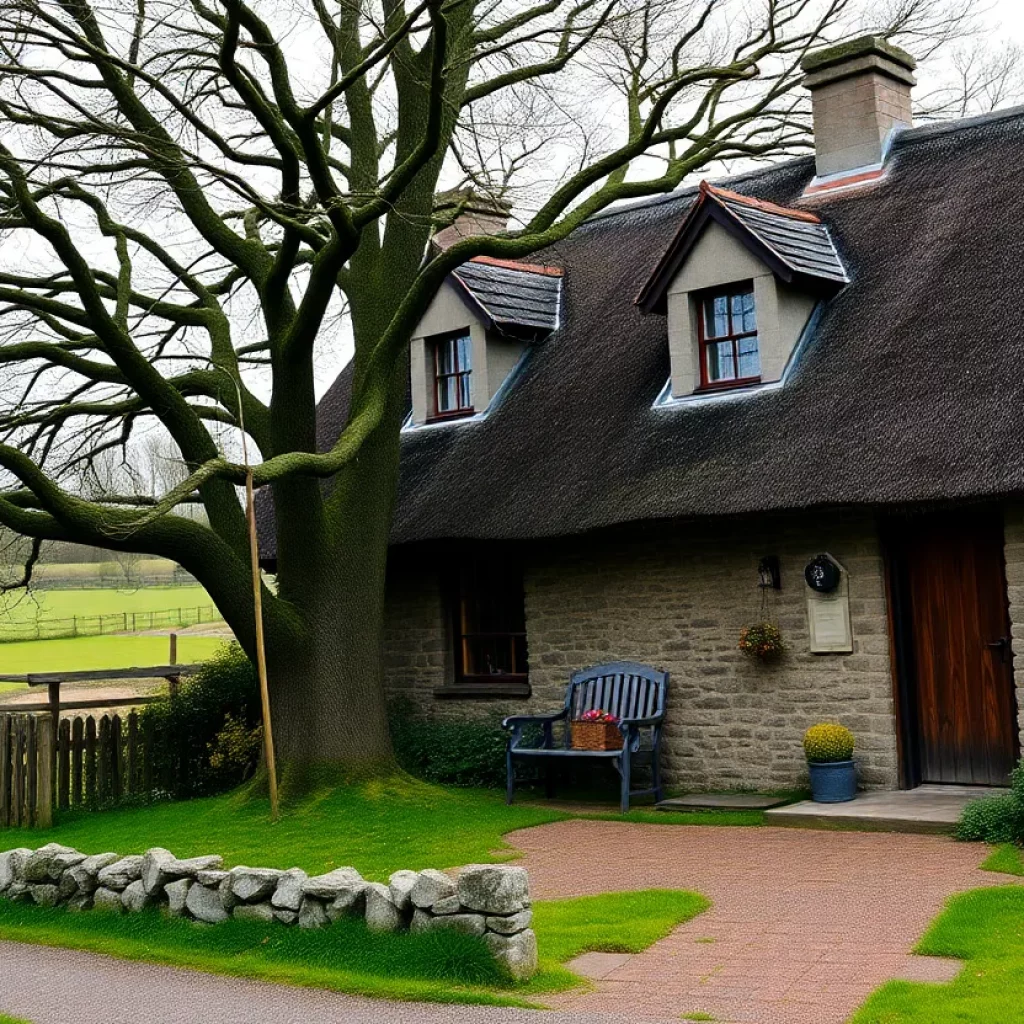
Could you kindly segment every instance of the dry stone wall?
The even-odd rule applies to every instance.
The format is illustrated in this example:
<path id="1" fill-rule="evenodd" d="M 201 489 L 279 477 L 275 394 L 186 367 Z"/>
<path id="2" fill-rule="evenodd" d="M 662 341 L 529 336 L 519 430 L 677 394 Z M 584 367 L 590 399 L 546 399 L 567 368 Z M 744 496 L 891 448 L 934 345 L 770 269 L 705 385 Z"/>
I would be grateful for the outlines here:
<path id="1" fill-rule="evenodd" d="M 52 842 L 37 850 L 18 848 L 0 854 L 0 897 L 45 907 L 132 913 L 159 906 L 171 915 L 213 925 L 234 919 L 310 929 L 325 928 L 342 918 L 361 917 L 372 932 L 455 930 L 481 938 L 504 971 L 515 980 L 527 980 L 537 971 L 537 953 L 527 872 L 521 867 L 498 865 L 470 865 L 454 878 L 437 870 L 395 872 L 386 884 L 366 881 L 353 867 L 342 867 L 312 878 L 300 869 L 281 870 L 238 866 L 225 871 L 220 855 L 180 859 L 167 850 L 155 847 L 142 855 L 120 856 L 114 852 L 90 856 Z"/>

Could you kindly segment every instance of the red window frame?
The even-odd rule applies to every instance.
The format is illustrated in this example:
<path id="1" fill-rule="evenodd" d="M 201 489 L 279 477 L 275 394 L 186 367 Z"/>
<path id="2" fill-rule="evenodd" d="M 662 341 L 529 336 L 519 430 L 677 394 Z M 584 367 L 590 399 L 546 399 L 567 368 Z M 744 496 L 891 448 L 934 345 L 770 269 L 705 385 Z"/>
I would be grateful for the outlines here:
<path id="1" fill-rule="evenodd" d="M 755 311 L 755 329 L 750 331 L 734 331 L 733 318 L 733 298 L 754 293 L 753 282 L 746 282 L 699 293 L 697 297 L 697 311 L 700 371 L 700 390 L 721 390 L 761 383 L 761 375 L 721 380 L 711 380 L 708 373 L 708 351 L 711 346 L 727 342 L 732 342 L 732 356 L 735 372 L 739 374 L 739 341 L 752 337 L 758 340 L 758 361 L 760 366 L 760 349 Z M 728 321 L 728 331 L 725 335 L 707 336 L 706 314 L 707 304 L 718 298 L 725 298 Z"/>
<path id="2" fill-rule="evenodd" d="M 431 421 L 451 419 L 472 415 L 475 411 L 472 401 L 471 381 L 472 367 L 472 342 L 468 332 L 458 332 L 435 338 L 432 342 L 432 350 L 434 366 L 433 405 Z M 461 363 L 459 345 L 455 345 L 454 370 L 449 372 L 442 372 L 440 359 L 441 347 L 464 338 L 468 340 L 467 352 L 469 356 L 469 366 L 463 367 Z M 451 380 L 455 380 L 454 390 L 456 407 L 451 409 L 441 409 L 442 388 Z M 469 396 L 469 404 L 462 404 L 463 379 L 467 380 L 466 390 Z"/>

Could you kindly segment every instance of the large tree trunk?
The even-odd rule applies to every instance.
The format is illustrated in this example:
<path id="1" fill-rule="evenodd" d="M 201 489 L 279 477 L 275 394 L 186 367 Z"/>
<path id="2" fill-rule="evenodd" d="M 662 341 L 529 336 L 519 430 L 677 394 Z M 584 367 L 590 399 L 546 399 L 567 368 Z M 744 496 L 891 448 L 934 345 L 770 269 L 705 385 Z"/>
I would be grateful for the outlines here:
<path id="1" fill-rule="evenodd" d="M 384 421 L 362 448 L 359 458 L 332 481 L 325 505 L 323 537 L 291 538 L 284 549 L 292 555 L 278 561 L 279 595 L 299 610 L 304 625 L 303 638 L 288 640 L 268 633 L 267 648 L 273 729 L 282 787 L 292 792 L 310 787 L 340 769 L 349 774 L 379 772 L 393 767 L 383 672 L 383 639 L 387 551 L 397 483 L 400 425 L 404 414 L 407 366 L 403 360 L 395 376 Z"/>

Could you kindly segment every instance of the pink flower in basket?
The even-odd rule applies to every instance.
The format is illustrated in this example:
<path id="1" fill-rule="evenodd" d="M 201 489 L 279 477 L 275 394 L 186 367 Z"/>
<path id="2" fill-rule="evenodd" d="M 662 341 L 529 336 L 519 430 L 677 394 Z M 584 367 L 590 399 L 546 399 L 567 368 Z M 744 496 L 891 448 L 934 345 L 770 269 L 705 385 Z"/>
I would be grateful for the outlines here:
<path id="1" fill-rule="evenodd" d="M 582 714 L 579 720 L 585 722 L 593 722 L 614 723 L 618 721 L 617 717 L 601 709 L 592 709 Z"/>

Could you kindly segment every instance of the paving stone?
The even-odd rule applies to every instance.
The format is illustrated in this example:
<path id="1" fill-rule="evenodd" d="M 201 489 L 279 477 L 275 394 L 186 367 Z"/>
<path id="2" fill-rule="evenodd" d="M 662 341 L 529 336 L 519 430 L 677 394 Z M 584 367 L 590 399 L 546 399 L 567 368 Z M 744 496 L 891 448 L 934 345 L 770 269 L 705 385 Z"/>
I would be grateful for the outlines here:
<path id="1" fill-rule="evenodd" d="M 951 895 L 964 890 L 1005 884 L 1005 877 L 979 870 L 988 849 L 938 836 L 859 832 L 829 832 L 787 828 L 722 828 L 572 820 L 515 832 L 507 838 L 521 852 L 535 898 L 550 899 L 617 891 L 661 888 L 700 891 L 712 905 L 643 952 L 622 962 L 580 959 L 594 985 L 544 997 L 552 1009 L 575 1012 L 583 1019 L 628 1008 L 634 1018 L 676 1019 L 697 1010 L 732 1024 L 844 1024 L 875 989 L 894 977 L 945 982 L 961 968 L 960 962 L 911 955 L 914 947 Z M 610 975 L 597 976 L 610 965 Z"/>
<path id="2" fill-rule="evenodd" d="M 616 970 L 628 964 L 633 958 L 633 954 L 599 952 L 595 951 L 583 954 L 566 963 L 566 967 L 571 971 L 581 976 L 594 980 L 600 980 L 606 977 Z"/>

